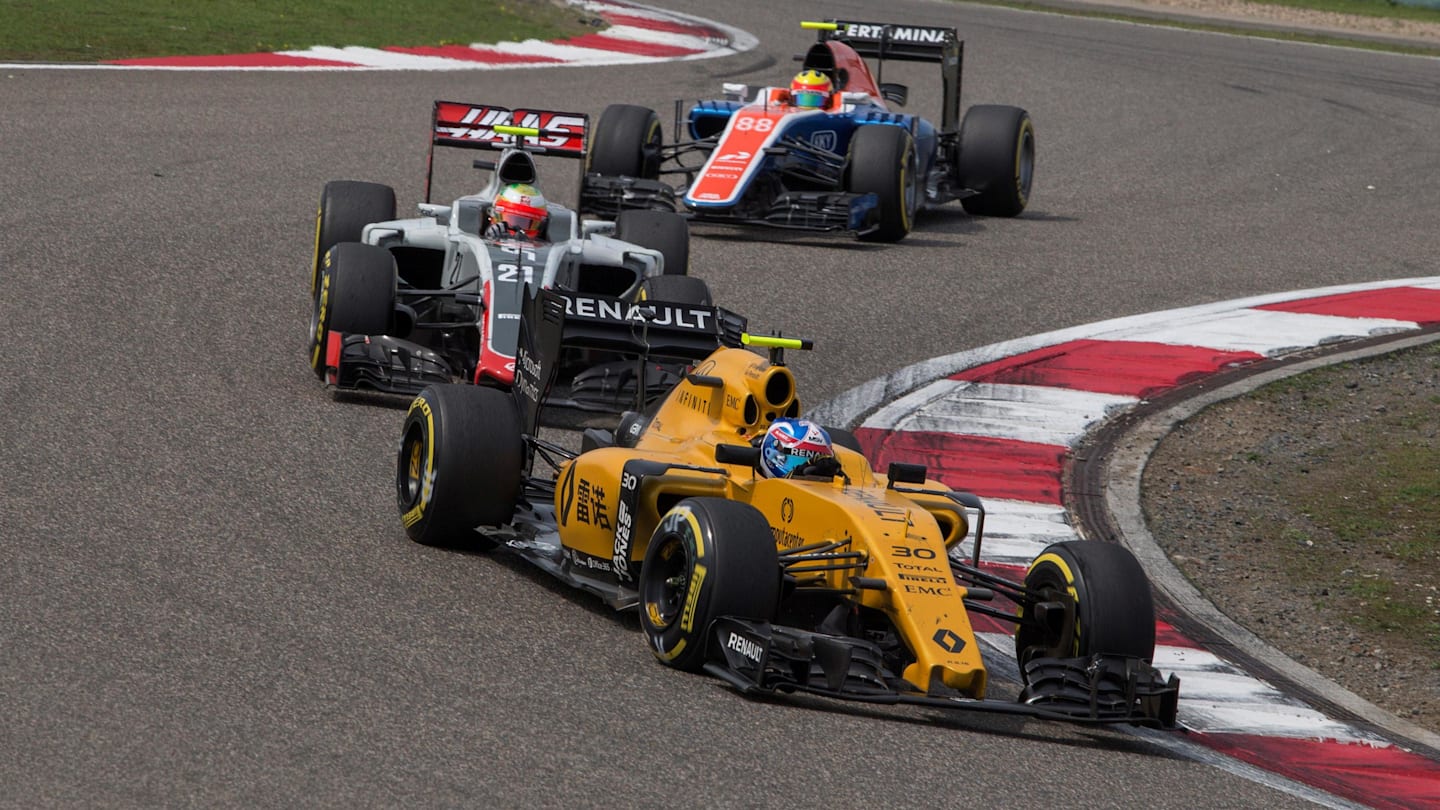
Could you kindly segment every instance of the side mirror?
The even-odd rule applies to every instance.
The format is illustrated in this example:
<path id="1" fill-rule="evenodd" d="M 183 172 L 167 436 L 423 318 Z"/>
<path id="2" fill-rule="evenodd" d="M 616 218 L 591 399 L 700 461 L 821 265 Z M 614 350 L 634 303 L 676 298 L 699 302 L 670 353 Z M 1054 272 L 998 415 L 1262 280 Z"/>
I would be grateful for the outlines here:
<path id="1" fill-rule="evenodd" d="M 717 463 L 740 465 L 754 467 L 760 463 L 760 449 L 749 445 L 717 444 L 715 448 L 715 456 Z"/>
<path id="2" fill-rule="evenodd" d="M 738 83 L 726 82 L 722 84 L 722 92 L 727 100 L 738 101 L 747 101 L 751 94 L 751 90 L 749 85 L 744 83 Z"/>
<path id="3" fill-rule="evenodd" d="M 888 488 L 894 488 L 897 483 L 922 484 L 926 481 L 927 469 L 925 465 L 896 462 L 892 462 L 887 469 Z"/>

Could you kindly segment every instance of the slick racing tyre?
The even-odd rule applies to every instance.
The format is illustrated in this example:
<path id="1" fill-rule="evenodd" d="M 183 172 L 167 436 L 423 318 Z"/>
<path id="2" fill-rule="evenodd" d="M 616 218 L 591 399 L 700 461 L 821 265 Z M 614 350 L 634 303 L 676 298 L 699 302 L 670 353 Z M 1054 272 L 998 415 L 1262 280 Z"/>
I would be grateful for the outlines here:
<path id="1" fill-rule="evenodd" d="M 1155 616 L 1149 581 L 1136 558 L 1124 546 L 1096 541 L 1069 541 L 1050 545 L 1030 564 L 1024 582 L 1026 588 L 1038 593 L 1038 598 L 1021 606 L 1021 622 L 1015 636 L 1017 658 L 1023 675 L 1026 663 L 1035 657 L 1060 658 L 1086 657 L 1096 654 L 1116 654 L 1152 660 L 1155 640 Z"/>
<path id="2" fill-rule="evenodd" d="M 898 242 L 911 231 L 919 204 L 920 182 L 915 146 L 909 131 L 899 126 L 883 125 L 868 125 L 857 128 L 850 142 L 847 188 L 852 194 L 875 193 L 878 198 L 879 223 L 876 229 L 858 237 L 861 241 Z"/>
<path id="3" fill-rule="evenodd" d="M 611 177 L 625 176 L 653 180 L 658 179 L 661 159 L 660 150 L 664 139 L 659 116 L 650 108 L 625 104 L 611 104 L 604 109 L 594 130 L 586 162 L 586 172 Z"/>
<path id="4" fill-rule="evenodd" d="M 522 487 L 525 452 L 519 415 L 511 395 L 494 388 L 468 385 L 429 385 L 413 401 L 405 419 L 397 462 L 397 504 L 406 533 L 414 541 L 425 545 L 489 550 L 496 542 L 473 529 L 482 526 L 501 526 L 512 518 Z"/>
<path id="5" fill-rule="evenodd" d="M 855 434 L 846 429 L 827 426 L 823 426 L 823 428 L 829 436 L 833 445 L 840 446 L 863 454 L 864 452 Z"/>
<path id="6" fill-rule="evenodd" d="M 769 526 L 760 512 L 747 504 L 716 498 L 690 498 L 682 501 L 665 514 L 650 540 L 639 576 L 640 622 L 650 649 L 663 664 L 687 671 L 699 671 L 709 658 L 707 641 L 712 621 L 725 616 L 762 621 L 771 620 L 778 602 L 781 579 L 777 552 Z"/>
<path id="7" fill-rule="evenodd" d="M 391 187 L 371 182 L 341 180 L 328 182 L 324 188 L 317 213 L 315 248 L 312 267 L 312 297 L 318 292 L 324 255 L 335 245 L 342 242 L 360 242 L 364 228 L 367 224 L 395 219 L 396 211 L 395 193 Z"/>
<path id="8" fill-rule="evenodd" d="M 663 274 L 673 276 L 684 276 L 688 271 L 689 245 L 688 222 L 677 213 L 649 210 L 627 210 L 619 213 L 616 222 L 615 234 L 616 238 L 629 243 L 661 252 L 663 259 Z"/>
<path id="9" fill-rule="evenodd" d="M 708 285 L 703 279 L 685 276 L 667 276 L 648 277 L 642 281 L 636 300 L 640 302 L 649 300 L 709 307 L 713 305 L 713 299 Z"/>
<path id="10" fill-rule="evenodd" d="M 962 208 L 972 215 L 1015 217 L 1027 206 L 1033 178 L 1035 155 L 1034 128 L 1028 113 L 1021 108 L 999 105 L 977 105 L 968 109 L 961 124 L 957 163 L 960 186 L 978 191 L 978 195 L 962 199 Z"/>
<path id="11" fill-rule="evenodd" d="M 331 332 L 342 334 L 379 335 L 389 333 L 394 310 L 396 275 L 394 258 L 387 249 L 354 242 L 346 242 L 333 246 L 323 257 L 319 289 L 313 301 L 309 338 L 308 354 L 312 370 L 323 380 L 326 375 L 325 341 Z"/>

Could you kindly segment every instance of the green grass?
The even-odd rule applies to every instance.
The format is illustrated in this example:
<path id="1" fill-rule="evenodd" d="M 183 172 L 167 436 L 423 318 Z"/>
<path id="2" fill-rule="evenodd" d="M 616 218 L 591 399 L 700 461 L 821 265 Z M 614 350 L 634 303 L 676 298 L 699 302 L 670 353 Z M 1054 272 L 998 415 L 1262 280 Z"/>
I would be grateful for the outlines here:
<path id="1" fill-rule="evenodd" d="M 1377 445 L 1353 450 L 1359 457 L 1350 457 L 1324 491 L 1317 489 L 1297 496 L 1306 512 L 1345 542 L 1379 546 L 1387 554 L 1407 562 L 1418 562 L 1428 558 L 1440 563 L 1440 468 L 1440 453 L 1433 447 L 1387 442 L 1383 435 L 1357 431 L 1358 444 L 1373 440 Z M 1334 496 L 1341 492 L 1352 493 L 1348 501 Z"/>
<path id="2" fill-rule="evenodd" d="M 1035 10 L 1080 17 L 1110 19 L 1191 30 L 1241 35 L 1286 41 L 1353 47 L 1404 54 L 1440 56 L 1440 46 L 1378 41 L 1358 32 L 1352 35 L 1277 30 L 1240 21 L 1205 21 L 1175 18 L 1171 19 L 1145 14 L 1132 14 L 1119 11 L 1065 7 L 1051 4 L 1044 0 L 957 0 L 967 2 L 1030 10 Z M 1272 5 L 1382 18 L 1440 23 L 1440 10 L 1399 5 L 1380 0 L 1251 0 Z"/>
<path id="3" fill-rule="evenodd" d="M 1260 4 L 1293 7 L 1335 13 L 1430 22 L 1440 22 L 1440 10 L 1416 6 L 1409 6 L 1383 0 L 1249 0 Z"/>
<path id="4" fill-rule="evenodd" d="M 1306 399 L 1318 399 L 1324 402 L 1333 391 L 1334 386 L 1324 374 L 1301 374 L 1283 378 L 1265 386 L 1257 391 L 1254 396 L 1259 399 L 1275 402 L 1294 396 L 1299 396 Z M 1331 368 L 1338 369 L 1349 368 L 1344 363 Z"/>
<path id="5" fill-rule="evenodd" d="M 122 58 L 239 53 L 300 49 L 318 45 L 411 46 L 462 44 L 573 36 L 596 29 L 582 20 L 584 12 L 541 0 L 433 0 L 423 3 L 387 2 L 383 0 L 311 0 L 303 4 L 287 0 L 208 0 L 202 3 L 177 0 L 0 0 L 0 60 L 89 62 Z"/>
<path id="6" fill-rule="evenodd" d="M 1304 515 L 1308 526 L 1267 526 L 1269 534 L 1316 552 L 1296 557 L 1287 574 L 1297 583 L 1332 583 L 1331 597 L 1340 599 L 1356 628 L 1396 635 L 1440 654 L 1440 506 L 1440 444 L 1434 427 L 1440 417 L 1434 396 L 1417 396 L 1412 404 L 1399 400 L 1383 413 L 1375 413 L 1346 427 L 1339 444 L 1325 454 L 1339 462 L 1314 466 L 1304 485 L 1278 494 L 1293 514 Z M 1308 397 L 1316 404 L 1324 399 L 1310 392 L 1342 390 L 1342 375 L 1383 359 L 1373 358 L 1307 372 L 1266 386 L 1255 393 L 1261 400 L 1280 403 L 1286 398 Z M 1440 343 L 1409 350 L 1418 356 L 1440 358 Z M 1410 380 L 1389 380 L 1388 385 L 1408 385 Z"/>

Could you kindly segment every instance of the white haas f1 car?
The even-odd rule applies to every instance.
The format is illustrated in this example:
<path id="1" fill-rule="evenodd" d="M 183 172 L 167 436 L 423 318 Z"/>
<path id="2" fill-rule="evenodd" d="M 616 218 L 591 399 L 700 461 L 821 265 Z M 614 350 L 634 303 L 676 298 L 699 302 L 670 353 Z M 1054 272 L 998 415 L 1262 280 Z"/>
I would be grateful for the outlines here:
<path id="1" fill-rule="evenodd" d="M 957 200 L 970 214 L 1005 217 L 1020 215 L 1029 201 L 1035 160 L 1034 127 L 1025 109 L 1001 105 L 973 105 L 960 117 L 963 44 L 954 28 L 834 21 L 801 24 L 818 32 L 818 40 L 803 57 L 803 70 L 827 78 L 832 91 L 821 106 L 800 106 L 790 88 L 726 84 L 724 99 L 676 103 L 674 136 L 667 145 L 655 111 L 635 105 L 611 105 L 602 113 L 589 152 L 580 209 L 610 216 L 628 208 L 681 209 L 696 221 L 820 230 L 849 230 L 865 241 L 895 242 L 907 236 L 920 210 Z M 938 123 L 901 111 L 910 93 L 905 85 L 880 81 L 886 63 L 893 61 L 935 62 L 940 64 L 942 101 Z M 865 58 L 875 59 L 874 74 Z"/>
<path id="2" fill-rule="evenodd" d="M 628 210 L 612 220 L 582 219 L 571 209 L 550 201 L 545 207 L 546 222 L 533 238 L 515 232 L 487 233 L 492 206 L 507 187 L 540 185 L 533 156 L 584 157 L 590 120 L 582 114 L 438 101 L 433 106 L 424 200 L 416 218 L 396 219 L 395 191 L 389 186 L 354 180 L 327 183 L 318 209 L 311 291 L 313 302 L 307 357 L 315 375 L 333 387 L 412 395 L 432 383 L 462 382 L 507 388 L 513 383 L 520 314 L 526 302 L 541 289 L 554 288 L 633 301 L 658 300 L 706 306 L 712 301 L 705 281 L 687 276 L 689 226 L 679 214 Z M 616 403 L 630 403 L 638 379 L 632 363 L 617 364 L 601 353 L 587 352 L 566 361 L 563 376 L 573 396 L 564 405 L 610 411 Z M 445 205 L 430 203 L 435 146 L 499 151 L 498 160 L 474 160 L 474 166 L 492 172 L 484 188 Z"/>

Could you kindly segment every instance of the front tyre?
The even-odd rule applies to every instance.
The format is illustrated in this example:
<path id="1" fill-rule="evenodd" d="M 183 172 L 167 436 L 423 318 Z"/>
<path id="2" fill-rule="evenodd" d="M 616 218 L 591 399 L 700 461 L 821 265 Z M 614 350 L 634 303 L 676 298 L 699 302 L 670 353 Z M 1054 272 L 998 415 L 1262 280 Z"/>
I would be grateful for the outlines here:
<path id="1" fill-rule="evenodd" d="M 686 671 L 699 671 L 709 659 L 707 640 L 712 622 L 724 616 L 768 622 L 773 616 L 779 599 L 780 569 L 772 532 L 760 512 L 747 504 L 716 498 L 686 498 L 665 514 L 650 540 L 639 576 L 640 622 L 650 649 L 663 664 Z"/>
<path id="2" fill-rule="evenodd" d="M 964 210 L 973 215 L 1015 217 L 1025 209 L 1030 195 L 1035 161 L 1035 140 L 1033 124 L 1027 112 L 1019 108 L 1001 105 L 976 105 L 968 109 L 961 124 L 957 165 L 960 185 L 980 193 L 961 200 Z"/>
<path id="3" fill-rule="evenodd" d="M 1015 637 L 1017 659 L 1023 675 L 1027 662 L 1036 657 L 1059 658 L 1088 657 L 1097 654 L 1113 654 L 1152 660 L 1155 641 L 1155 617 L 1150 584 L 1137 559 L 1123 546 L 1095 541 L 1069 541 L 1050 545 L 1031 563 L 1025 578 L 1025 587 L 1037 593 L 1037 598 L 1022 605 L 1020 624 Z"/>
<path id="4" fill-rule="evenodd" d="M 523 482 L 524 448 L 520 418 L 512 396 L 497 389 L 467 385 L 433 385 L 424 389 L 413 401 L 405 419 L 397 461 L 397 504 L 407 535 L 417 543 L 433 546 L 490 549 L 496 543 L 474 529 L 481 526 L 500 526 L 510 521 L 520 497 Z"/>
<path id="5" fill-rule="evenodd" d="M 649 277 L 642 281 L 637 296 L 637 302 L 654 301 L 709 307 L 713 305 L 713 298 L 707 283 L 703 279 L 686 276 L 666 276 Z"/>
<path id="6" fill-rule="evenodd" d="M 313 300 L 307 352 L 312 370 L 323 380 L 327 373 L 325 345 L 329 333 L 375 335 L 389 333 L 394 310 L 396 267 L 392 254 L 384 248 L 352 242 L 335 245 L 323 257 L 319 289 Z"/>
<path id="7" fill-rule="evenodd" d="M 829 436 L 833 445 L 844 447 L 854 451 L 863 455 L 864 451 L 858 439 L 853 432 L 846 429 L 828 426 L 823 426 L 823 428 Z"/>
<path id="8" fill-rule="evenodd" d="M 661 159 L 660 152 L 663 141 L 663 134 L 659 117 L 653 110 L 642 106 L 623 104 L 611 104 L 604 109 L 595 128 L 586 161 L 586 172 L 611 177 L 625 176 L 653 180 L 658 179 Z"/>
<path id="9" fill-rule="evenodd" d="M 855 194 L 874 193 L 878 196 L 879 227 L 858 236 L 861 241 L 896 242 L 904 238 L 911 231 L 919 203 L 919 186 L 918 167 L 914 141 L 908 130 L 898 126 L 884 125 L 867 125 L 857 129 L 851 139 L 848 172 L 847 189 Z"/>
<path id="10" fill-rule="evenodd" d="M 396 214 L 395 194 L 391 186 L 361 181 L 339 180 L 328 182 L 324 187 L 317 212 L 315 247 L 312 266 L 312 297 L 318 292 L 324 257 L 331 248 L 342 242 L 360 242 L 365 225 L 372 223 L 393 220 Z"/>

